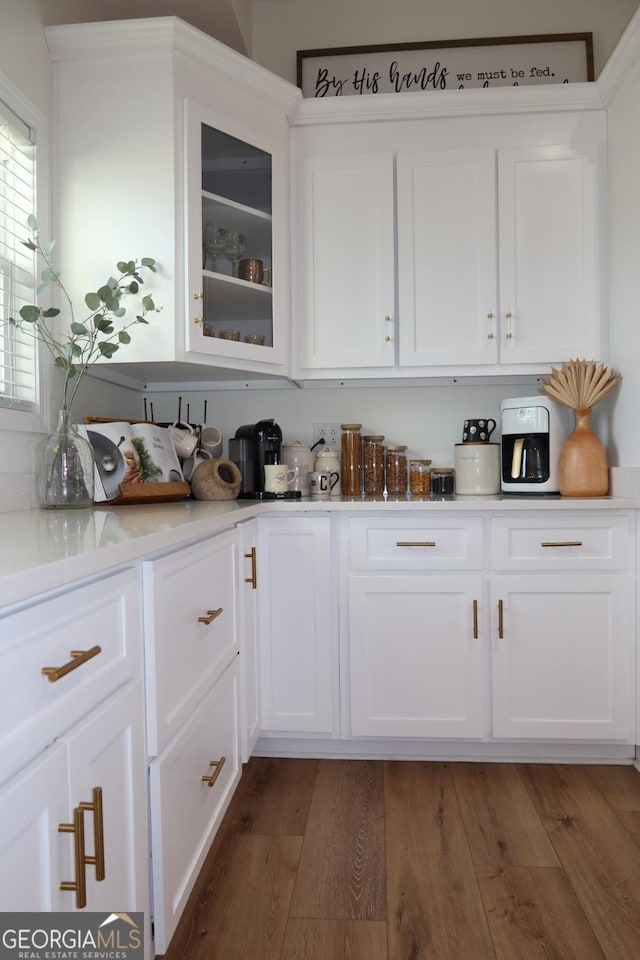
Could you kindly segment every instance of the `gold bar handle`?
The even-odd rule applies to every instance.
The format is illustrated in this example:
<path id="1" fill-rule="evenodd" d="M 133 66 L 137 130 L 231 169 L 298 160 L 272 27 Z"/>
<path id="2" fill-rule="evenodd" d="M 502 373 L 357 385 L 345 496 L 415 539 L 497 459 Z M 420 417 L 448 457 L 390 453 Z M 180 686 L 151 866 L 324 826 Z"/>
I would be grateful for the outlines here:
<path id="1" fill-rule="evenodd" d="M 434 541 L 424 541 L 420 542 L 402 541 L 397 541 L 396 544 L 397 547 L 436 547 L 438 544 Z"/>
<path id="2" fill-rule="evenodd" d="M 478 628 L 478 602 L 475 598 L 473 601 L 473 639 L 478 639 L 479 635 Z"/>
<path id="3" fill-rule="evenodd" d="M 220 774 L 226 759 L 223 755 L 218 761 L 210 761 L 209 766 L 215 768 L 210 775 L 203 775 L 201 778 L 202 781 L 207 783 L 210 788 L 213 787 Z"/>
<path id="4" fill-rule="evenodd" d="M 583 541 L 558 541 L 556 542 L 541 542 L 541 548 L 558 547 L 583 547 Z"/>
<path id="5" fill-rule="evenodd" d="M 256 551 L 256 547 L 252 546 L 249 553 L 245 553 L 244 557 L 251 560 L 251 575 L 249 578 L 245 578 L 244 582 L 253 584 L 251 585 L 253 590 L 257 589 L 257 574 Z"/>
<path id="6" fill-rule="evenodd" d="M 102 648 L 97 645 L 85 651 L 72 650 L 69 655 L 72 659 L 61 667 L 45 667 L 41 668 L 41 673 L 47 676 L 50 682 L 54 683 L 73 671 L 102 652 Z"/>
<path id="7" fill-rule="evenodd" d="M 498 602 L 498 639 L 504 639 L 504 630 L 503 607 L 503 602 L 501 598 Z"/>
<path id="8" fill-rule="evenodd" d="M 92 857 L 85 856 L 84 860 L 85 864 L 95 865 L 96 880 L 100 881 L 104 880 L 106 875 L 105 866 L 104 825 L 103 812 L 102 791 L 102 787 L 94 787 L 92 793 L 93 798 L 91 803 L 83 802 L 79 805 L 81 810 L 91 811 L 93 815 L 94 825 L 94 849 L 95 855 Z"/>
<path id="9" fill-rule="evenodd" d="M 76 892 L 76 908 L 81 909 L 86 907 L 85 847 L 84 838 L 84 814 L 82 809 L 79 805 L 73 812 L 73 824 L 59 824 L 58 829 L 59 833 L 74 833 L 74 841 L 75 881 L 61 881 L 60 890 Z"/>
<path id="10" fill-rule="evenodd" d="M 207 615 L 202 617 L 198 617 L 198 622 L 207 625 L 209 625 L 222 614 L 224 608 L 219 608 L 216 610 L 207 610 Z"/>

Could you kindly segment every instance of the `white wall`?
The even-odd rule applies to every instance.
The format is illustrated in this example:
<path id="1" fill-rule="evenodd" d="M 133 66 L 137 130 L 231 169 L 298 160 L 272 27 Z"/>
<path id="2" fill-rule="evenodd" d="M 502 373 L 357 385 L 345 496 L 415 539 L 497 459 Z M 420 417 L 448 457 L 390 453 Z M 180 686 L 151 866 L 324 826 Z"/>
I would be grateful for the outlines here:
<path id="1" fill-rule="evenodd" d="M 597 76 L 638 5 L 638 0 L 545 0 L 446 0 L 322 0 L 255 0 L 253 19 L 253 59 L 291 82 L 296 83 L 296 50 L 341 46 L 475 38 L 481 37 L 586 32 L 594 33 L 594 63 Z"/>

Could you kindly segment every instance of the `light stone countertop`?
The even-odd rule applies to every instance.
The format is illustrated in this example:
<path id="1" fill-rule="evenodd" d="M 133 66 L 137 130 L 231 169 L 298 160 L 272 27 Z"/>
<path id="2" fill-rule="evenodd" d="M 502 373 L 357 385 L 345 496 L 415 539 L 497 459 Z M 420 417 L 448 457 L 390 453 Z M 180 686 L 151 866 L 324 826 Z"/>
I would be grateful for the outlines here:
<path id="1" fill-rule="evenodd" d="M 640 498 L 567 499 L 556 496 L 498 496 L 487 497 L 449 497 L 440 499 L 376 501 L 357 498 L 311 499 L 263 502 L 244 500 L 221 502 L 187 501 L 177 503 L 134 505 L 116 507 L 100 506 L 87 510 L 32 510 L 0 514 L 0 607 L 23 602 L 38 594 L 63 588 L 79 580 L 99 576 L 109 570 L 231 528 L 237 523 L 259 515 L 321 513 L 391 514 L 399 512 L 454 513 L 464 512 L 503 514 L 509 512 L 635 510 L 640 509 Z"/>

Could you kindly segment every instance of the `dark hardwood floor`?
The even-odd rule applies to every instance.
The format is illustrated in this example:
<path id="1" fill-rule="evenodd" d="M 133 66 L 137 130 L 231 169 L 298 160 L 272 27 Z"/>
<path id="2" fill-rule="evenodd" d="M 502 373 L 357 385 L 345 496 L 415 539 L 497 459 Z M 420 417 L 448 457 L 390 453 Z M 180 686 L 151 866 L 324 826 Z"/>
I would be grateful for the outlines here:
<path id="1" fill-rule="evenodd" d="M 631 767 L 607 766 L 265 759 L 253 758 L 247 767 L 166 956 L 167 960 L 451 960 L 640 960 L 640 775 Z"/>

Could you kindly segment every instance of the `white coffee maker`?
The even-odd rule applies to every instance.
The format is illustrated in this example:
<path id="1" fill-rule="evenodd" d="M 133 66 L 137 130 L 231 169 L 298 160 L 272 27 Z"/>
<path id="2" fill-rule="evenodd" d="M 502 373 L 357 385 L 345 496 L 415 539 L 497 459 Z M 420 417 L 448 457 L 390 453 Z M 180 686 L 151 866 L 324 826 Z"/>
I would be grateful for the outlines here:
<path id="1" fill-rule="evenodd" d="M 558 467 L 561 449 L 568 434 L 570 412 L 545 396 L 540 396 L 506 399 L 501 402 L 501 489 L 503 493 L 544 495 L 559 493 Z"/>

